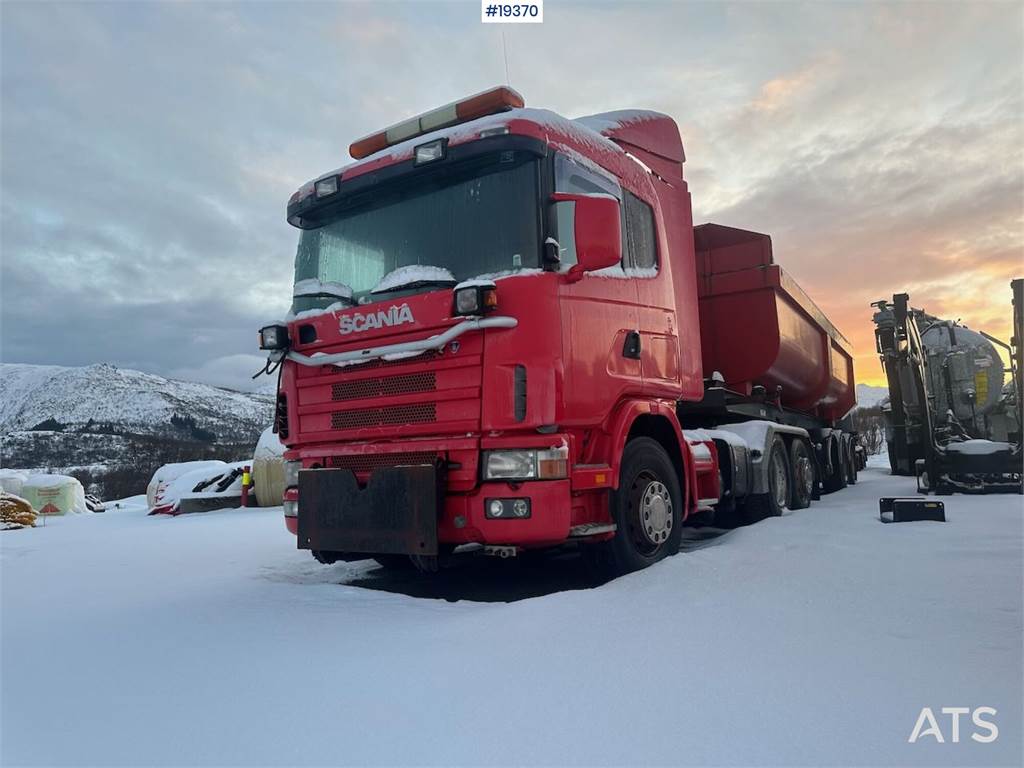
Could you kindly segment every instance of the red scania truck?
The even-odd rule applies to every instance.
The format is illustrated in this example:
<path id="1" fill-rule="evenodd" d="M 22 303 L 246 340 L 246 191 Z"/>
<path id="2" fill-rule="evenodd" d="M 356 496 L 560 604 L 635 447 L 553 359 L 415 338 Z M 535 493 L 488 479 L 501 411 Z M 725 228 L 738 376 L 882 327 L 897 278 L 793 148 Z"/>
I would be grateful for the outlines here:
<path id="1" fill-rule="evenodd" d="M 353 163 L 304 185 L 288 200 L 287 221 L 300 230 L 293 304 L 287 322 L 262 328 L 259 341 L 280 373 L 274 424 L 286 449 L 286 526 L 322 563 L 373 557 L 388 568 L 410 564 L 431 571 L 461 544 L 501 556 L 573 543 L 608 577 L 642 568 L 678 550 L 683 523 L 698 514 L 743 521 L 802 507 L 856 479 L 855 445 L 843 419 L 855 404 L 850 345 L 805 293 L 774 263 L 770 236 L 714 224 L 693 227 L 680 133 L 670 116 L 648 111 L 617 112 L 570 120 L 544 110 L 526 109 L 518 92 L 500 87 L 407 120 L 351 144 Z"/>

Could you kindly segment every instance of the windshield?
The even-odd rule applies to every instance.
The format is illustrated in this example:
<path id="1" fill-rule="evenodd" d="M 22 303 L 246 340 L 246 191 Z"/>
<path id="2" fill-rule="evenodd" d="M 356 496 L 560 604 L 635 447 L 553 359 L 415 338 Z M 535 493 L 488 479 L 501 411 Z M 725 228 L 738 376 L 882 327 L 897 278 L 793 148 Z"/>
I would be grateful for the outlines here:
<path id="1" fill-rule="evenodd" d="M 296 292 L 291 312 L 325 307 L 339 301 L 348 304 L 363 304 L 414 291 L 428 290 L 480 275 L 515 271 L 539 266 L 539 239 L 538 160 L 526 153 L 503 151 L 453 170 L 449 168 L 373 198 L 368 204 L 342 211 L 319 228 L 301 231 L 295 265 Z M 333 286 L 329 291 L 319 292 L 306 287 L 319 284 Z"/>

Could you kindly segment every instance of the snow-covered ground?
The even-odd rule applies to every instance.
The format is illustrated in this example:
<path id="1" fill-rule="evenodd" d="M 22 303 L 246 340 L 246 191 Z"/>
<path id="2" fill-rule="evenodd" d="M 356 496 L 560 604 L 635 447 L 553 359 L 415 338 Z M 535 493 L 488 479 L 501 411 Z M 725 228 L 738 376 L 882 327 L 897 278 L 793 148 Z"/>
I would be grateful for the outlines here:
<path id="1" fill-rule="evenodd" d="M 801 511 L 734 531 L 690 530 L 681 554 L 649 570 L 587 590 L 572 559 L 473 562 L 436 577 L 391 577 L 367 563 L 323 567 L 295 548 L 278 509 L 230 510 L 176 518 L 148 517 L 133 502 L 105 514 L 48 520 L 45 528 L 2 534 L 2 764 L 554 764 L 1021 765 L 1022 703 L 1022 512 L 1020 496 L 947 497 L 947 523 L 880 524 L 877 497 L 913 493 L 913 481 L 870 468 L 857 485 Z M 995 707 L 998 740 L 979 744 L 968 714 L 954 745 L 945 707 Z M 946 738 L 907 742 L 923 706 L 932 707 Z"/>

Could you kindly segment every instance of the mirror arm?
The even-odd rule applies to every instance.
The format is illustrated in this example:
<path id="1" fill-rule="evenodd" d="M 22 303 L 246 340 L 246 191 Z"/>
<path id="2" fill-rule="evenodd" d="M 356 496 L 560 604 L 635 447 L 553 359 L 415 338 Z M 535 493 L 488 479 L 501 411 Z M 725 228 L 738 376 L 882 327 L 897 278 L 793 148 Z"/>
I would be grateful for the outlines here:
<path id="1" fill-rule="evenodd" d="M 568 271 L 564 273 L 566 281 L 569 283 L 575 283 L 579 281 L 583 278 L 585 271 L 582 266 L 578 264 L 574 264 Z"/>

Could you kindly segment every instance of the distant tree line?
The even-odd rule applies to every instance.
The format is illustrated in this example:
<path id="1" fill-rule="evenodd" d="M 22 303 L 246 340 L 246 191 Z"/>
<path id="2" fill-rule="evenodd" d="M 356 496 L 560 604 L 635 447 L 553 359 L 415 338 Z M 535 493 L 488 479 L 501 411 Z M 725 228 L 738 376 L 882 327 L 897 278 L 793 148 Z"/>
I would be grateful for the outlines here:
<path id="1" fill-rule="evenodd" d="M 201 460 L 241 461 L 252 457 L 255 441 L 212 445 L 206 443 L 177 440 L 166 438 L 143 438 L 133 441 L 130 450 L 131 460 L 110 464 L 104 469 L 83 468 L 71 472 L 87 490 L 103 499 L 118 499 L 145 493 L 147 484 L 159 467 L 165 464 Z"/>
<path id="2" fill-rule="evenodd" d="M 81 481 L 88 492 L 105 499 L 116 499 L 143 493 L 154 472 L 164 464 L 200 460 L 237 461 L 252 457 L 259 429 L 240 424 L 223 437 L 199 424 L 193 415 L 174 413 L 159 434 L 139 434 L 122 427 L 90 419 L 85 424 L 70 426 L 53 417 L 38 423 L 25 433 L 6 434 L 0 449 L 0 461 L 6 467 L 40 469 L 53 473 L 64 467 L 83 466 L 69 472 Z M 34 432 L 49 432 L 58 434 L 30 436 Z"/>
<path id="3" fill-rule="evenodd" d="M 184 433 L 193 441 L 208 443 L 214 443 L 217 439 L 216 432 L 199 426 L 192 415 L 180 415 L 176 413 L 170 417 L 170 433 Z M 130 435 L 131 433 L 110 423 L 100 423 L 91 418 L 88 422 L 70 431 L 79 434 L 93 434 Z M 68 431 L 68 425 L 59 421 L 55 417 L 51 417 L 31 427 L 28 431 L 43 431 L 64 432 Z"/>
<path id="4" fill-rule="evenodd" d="M 885 451 L 885 436 L 884 421 L 880 406 L 857 408 L 852 415 L 854 426 L 858 433 L 860 441 L 868 454 L 877 454 Z"/>

